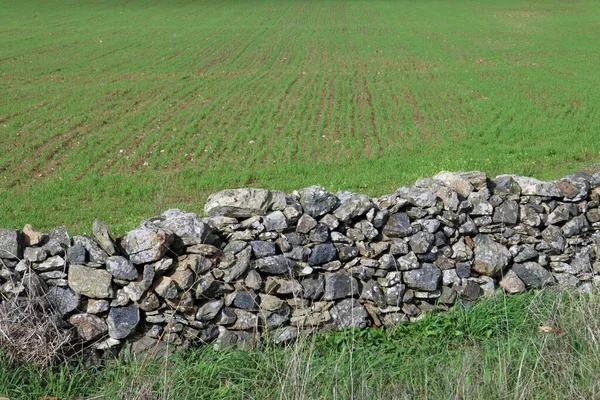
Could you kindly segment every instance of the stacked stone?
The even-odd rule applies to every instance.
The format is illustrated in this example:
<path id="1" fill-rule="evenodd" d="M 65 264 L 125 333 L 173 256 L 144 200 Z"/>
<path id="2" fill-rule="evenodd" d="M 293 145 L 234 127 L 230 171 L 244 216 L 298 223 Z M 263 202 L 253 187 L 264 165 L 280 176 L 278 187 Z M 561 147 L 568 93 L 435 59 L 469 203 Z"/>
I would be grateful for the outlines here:
<path id="1" fill-rule="evenodd" d="M 264 334 L 277 343 L 293 339 L 302 331 L 347 327 L 388 326 L 422 317 L 423 312 L 446 309 L 458 301 L 469 303 L 500 288 L 511 294 L 552 284 L 588 291 L 599 281 L 600 175 L 575 174 L 553 182 L 506 174 L 489 180 L 482 172 L 442 172 L 432 178 L 423 179 L 392 194 L 376 198 L 344 191 L 333 194 L 316 185 L 290 194 L 266 189 L 226 190 L 209 196 L 205 209 L 206 218 L 174 209 L 142 222 L 139 227 L 116 241 L 104 223 L 95 220 L 91 235 L 69 237 L 64 227 L 40 234 L 27 225 L 23 231 L 0 229 L 0 293 L 4 299 L 42 292 L 63 318 L 75 327 L 83 340 L 102 350 L 130 341 L 135 352 L 163 346 L 184 346 L 215 341 L 218 346 L 255 342 Z"/>

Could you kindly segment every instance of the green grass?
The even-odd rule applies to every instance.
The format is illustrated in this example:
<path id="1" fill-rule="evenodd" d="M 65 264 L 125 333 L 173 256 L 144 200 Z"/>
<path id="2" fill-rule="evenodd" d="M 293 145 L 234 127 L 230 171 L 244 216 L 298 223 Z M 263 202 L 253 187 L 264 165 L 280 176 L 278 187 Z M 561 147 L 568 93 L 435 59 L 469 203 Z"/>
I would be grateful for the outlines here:
<path id="1" fill-rule="evenodd" d="M 550 291 L 508 297 L 500 295 L 484 299 L 468 310 L 459 308 L 445 314 L 429 315 L 417 323 L 400 325 L 396 330 L 351 330 L 309 336 L 288 347 L 271 346 L 267 342 L 252 350 L 231 349 L 215 351 L 208 347 L 191 350 L 166 360 L 126 363 L 120 360 L 111 361 L 105 368 L 93 370 L 63 365 L 54 370 L 41 373 L 35 368 L 0 365 L 0 394 L 16 399 L 55 396 L 61 399 L 78 398 L 242 399 L 539 399 L 598 399 L 600 366 L 600 292 L 590 296 L 571 293 L 558 294 Z"/>
<path id="2" fill-rule="evenodd" d="M 158 0 L 150 1 L 0 0 L 0 226 L 19 227 L 28 222 L 45 229 L 64 223 L 74 231 L 86 231 L 94 217 L 105 219 L 118 233 L 131 228 L 140 220 L 173 205 L 199 212 L 208 193 L 224 188 L 249 185 L 290 190 L 317 183 L 333 190 L 344 188 L 379 195 L 443 169 L 480 169 L 492 174 L 510 172 L 552 178 L 600 159 L 599 131 L 600 77 L 600 3 L 596 1 L 523 0 L 477 1 L 308 1 Z"/>

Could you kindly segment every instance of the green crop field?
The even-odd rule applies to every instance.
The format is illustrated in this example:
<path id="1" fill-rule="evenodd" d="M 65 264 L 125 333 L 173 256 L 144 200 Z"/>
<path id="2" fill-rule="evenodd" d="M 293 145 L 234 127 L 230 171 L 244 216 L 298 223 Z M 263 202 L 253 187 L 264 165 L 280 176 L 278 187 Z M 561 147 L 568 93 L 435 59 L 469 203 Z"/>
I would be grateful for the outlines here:
<path id="1" fill-rule="evenodd" d="M 343 188 L 378 195 L 443 169 L 482 169 L 490 174 L 510 172 L 552 178 L 600 160 L 600 1 L 517 0 L 481 1 L 336 1 L 298 0 L 260 1 L 207 0 L 151 1 L 0 0 L 0 226 L 20 227 L 28 222 L 41 229 L 65 223 L 73 231 L 87 231 L 94 217 L 106 220 L 117 232 L 132 228 L 141 219 L 173 206 L 199 212 L 208 193 L 224 188 L 243 186 L 268 187 L 290 190 L 317 183 L 335 191 Z"/>

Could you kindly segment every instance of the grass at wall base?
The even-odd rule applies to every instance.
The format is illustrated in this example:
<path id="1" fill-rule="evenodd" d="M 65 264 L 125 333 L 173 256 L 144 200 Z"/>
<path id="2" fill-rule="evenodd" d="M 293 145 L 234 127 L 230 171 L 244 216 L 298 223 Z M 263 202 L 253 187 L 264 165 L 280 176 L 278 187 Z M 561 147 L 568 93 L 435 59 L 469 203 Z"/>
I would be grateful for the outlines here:
<path id="1" fill-rule="evenodd" d="M 208 346 L 151 362 L 127 362 L 113 358 L 100 368 L 85 368 L 78 364 L 64 365 L 41 372 L 29 366 L 0 365 L 0 396 L 37 399 L 41 396 L 54 396 L 58 398 L 157 399 L 225 399 L 238 398 L 283 399 L 349 398 L 360 399 L 480 399 L 494 398 L 511 399 L 589 399 L 598 397 L 600 362 L 600 293 L 558 292 L 555 288 L 510 296 L 499 294 L 483 299 L 468 307 L 458 306 L 445 314 L 429 314 L 417 323 L 405 324 L 391 330 L 349 330 L 311 335 L 287 346 L 272 346 L 267 342 L 254 349 L 228 349 L 216 351 Z"/>

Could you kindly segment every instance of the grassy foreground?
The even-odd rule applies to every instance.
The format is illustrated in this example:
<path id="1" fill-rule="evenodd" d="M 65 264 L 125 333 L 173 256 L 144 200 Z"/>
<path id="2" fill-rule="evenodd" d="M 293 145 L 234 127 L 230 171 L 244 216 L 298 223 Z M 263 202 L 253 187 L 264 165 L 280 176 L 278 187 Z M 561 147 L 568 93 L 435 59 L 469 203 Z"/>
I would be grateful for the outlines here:
<path id="1" fill-rule="evenodd" d="M 253 350 L 234 349 L 215 351 L 207 347 L 155 362 L 137 363 L 112 362 L 103 369 L 88 370 L 75 366 L 62 366 L 52 371 L 41 373 L 34 368 L 0 365 L 0 396 L 35 399 L 41 396 L 54 396 L 58 398 L 149 399 L 450 399 L 597 399 L 600 391 L 600 292 L 589 295 L 545 291 L 508 297 L 500 295 L 485 299 L 468 309 L 459 308 L 445 314 L 429 315 L 418 323 L 402 325 L 393 331 L 369 330 L 313 335 L 285 348 L 264 344 Z"/>
<path id="2" fill-rule="evenodd" d="M 509 172 L 554 178 L 579 166 L 599 161 L 600 91 L 599 2 L 550 0 L 449 1 L 225 0 L 82 1 L 78 0 L 0 0 L 0 204 L 0 226 L 20 227 L 29 222 L 44 230 L 64 223 L 75 232 L 87 231 L 93 218 L 105 219 L 118 233 L 133 227 L 142 219 L 173 205 L 199 212 L 208 193 L 219 189 L 246 185 L 290 190 L 317 183 L 333 190 L 344 188 L 378 195 L 443 169 L 480 169 L 492 174 Z"/>

